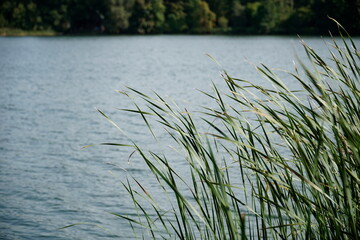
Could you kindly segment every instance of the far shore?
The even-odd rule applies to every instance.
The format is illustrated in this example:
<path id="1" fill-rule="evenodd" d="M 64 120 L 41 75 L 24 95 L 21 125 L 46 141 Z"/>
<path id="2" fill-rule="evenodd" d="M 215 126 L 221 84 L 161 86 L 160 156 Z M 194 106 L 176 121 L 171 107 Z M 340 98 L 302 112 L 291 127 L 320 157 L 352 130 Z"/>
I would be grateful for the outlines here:
<path id="1" fill-rule="evenodd" d="M 190 33 L 161 33 L 139 34 L 134 34 L 129 33 L 121 34 L 113 34 L 101 32 L 90 31 L 65 33 L 63 32 L 58 32 L 51 30 L 26 30 L 14 28 L 0 28 L 0 37 L 15 37 L 38 36 L 104 36 L 127 35 L 164 35 L 162 34 L 169 35 L 212 35 L 243 36 L 263 36 L 267 35 L 267 36 L 271 35 L 276 36 L 296 36 L 292 33 L 283 33 L 261 34 L 248 32 L 240 33 L 223 32 L 215 31 L 211 33 L 202 34 Z M 308 32 L 303 32 L 300 36 L 318 36 L 316 33 Z M 355 34 L 354 34 L 353 37 L 360 36 Z M 335 37 L 339 34 L 334 34 Z"/>
<path id="2" fill-rule="evenodd" d="M 0 28 L 0 36 L 56 36 L 61 35 L 63 34 L 50 30 L 46 30 L 28 31 L 20 29 L 6 28 Z"/>

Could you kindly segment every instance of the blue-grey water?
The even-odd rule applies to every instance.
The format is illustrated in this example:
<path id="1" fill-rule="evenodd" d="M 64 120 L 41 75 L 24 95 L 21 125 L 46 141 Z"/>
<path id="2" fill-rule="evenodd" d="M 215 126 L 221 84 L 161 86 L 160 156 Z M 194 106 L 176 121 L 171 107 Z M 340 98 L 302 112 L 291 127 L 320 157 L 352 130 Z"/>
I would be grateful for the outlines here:
<path id="1" fill-rule="evenodd" d="M 156 147 L 146 126 L 133 114 L 119 111 L 115 108 L 132 108 L 131 101 L 123 95 L 115 92 L 129 86 L 149 93 L 153 90 L 168 98 L 173 99 L 182 108 L 191 111 L 210 102 L 207 97 L 199 93 L 197 89 L 208 91 L 212 81 L 221 86 L 220 72 L 224 67 L 232 76 L 246 79 L 259 84 L 269 84 L 256 71 L 254 66 L 263 63 L 275 68 L 292 69 L 296 51 L 303 56 L 297 37 L 272 37 L 192 36 L 122 36 L 114 37 L 0 37 L 0 239 L 131 239 L 133 234 L 128 222 L 114 216 L 109 213 L 134 214 L 134 207 L 120 182 L 126 175 L 135 177 L 155 196 L 159 191 L 144 164 L 136 156 L 128 161 L 131 149 L 103 146 L 98 146 L 82 149 L 85 145 L 106 142 L 128 143 L 127 139 L 96 111 L 98 107 L 128 132 L 129 136 L 149 148 Z M 322 39 L 313 37 L 305 39 L 312 47 L 325 54 L 326 49 Z M 85 224 L 60 230 L 64 226 L 80 222 Z M 218 61 L 219 65 L 204 54 L 209 54 Z M 179 163 L 178 168 L 187 168 Z M 96 226 L 104 227 L 106 231 Z"/>

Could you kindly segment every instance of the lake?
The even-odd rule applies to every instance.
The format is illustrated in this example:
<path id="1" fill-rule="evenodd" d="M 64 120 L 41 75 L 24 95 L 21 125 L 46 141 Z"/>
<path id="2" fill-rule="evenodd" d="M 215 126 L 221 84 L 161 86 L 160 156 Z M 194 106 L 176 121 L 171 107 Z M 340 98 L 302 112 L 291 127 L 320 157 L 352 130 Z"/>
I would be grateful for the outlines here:
<path id="1" fill-rule="evenodd" d="M 0 37 L 0 239 L 129 239 L 134 236 L 127 221 L 117 218 L 109 213 L 134 214 L 134 207 L 120 181 L 131 175 L 138 179 L 154 196 L 159 191 L 144 164 L 136 156 L 128 162 L 131 149 L 103 146 L 98 146 L 82 149 L 86 145 L 107 142 L 126 143 L 127 139 L 108 122 L 95 108 L 101 109 L 129 133 L 130 137 L 151 149 L 158 146 L 151 141 L 151 135 L 140 119 L 133 114 L 119 111 L 115 108 L 133 108 L 131 101 L 123 95 L 115 92 L 129 86 L 148 93 L 154 90 L 164 97 L 173 99 L 180 107 L 194 112 L 209 102 L 209 98 L 201 94 L 198 90 L 210 91 L 212 82 L 224 87 L 220 74 L 223 68 L 232 76 L 249 80 L 260 85 L 268 84 L 265 79 L 256 72 L 254 66 L 263 63 L 275 68 L 292 70 L 296 52 L 303 58 L 302 48 L 297 37 L 269 36 L 159 36 L 74 37 Z M 322 55 L 327 55 L 324 40 L 319 37 L 305 37 L 306 42 Z M 61 230 L 58 228 L 80 222 L 84 224 Z M 284 75 L 285 81 L 291 85 L 294 81 Z M 179 163 L 178 167 L 185 170 L 186 166 Z M 210 54 L 219 64 L 206 55 Z M 106 231 L 96 226 L 104 227 Z"/>

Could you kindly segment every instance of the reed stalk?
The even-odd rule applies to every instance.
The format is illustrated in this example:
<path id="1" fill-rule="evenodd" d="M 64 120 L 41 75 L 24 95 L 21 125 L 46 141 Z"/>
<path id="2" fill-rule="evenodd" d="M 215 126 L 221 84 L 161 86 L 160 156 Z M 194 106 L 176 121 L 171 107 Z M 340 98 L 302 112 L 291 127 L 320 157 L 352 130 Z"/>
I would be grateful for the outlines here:
<path id="1" fill-rule="evenodd" d="M 218 106 L 205 108 L 195 120 L 192 114 L 179 109 L 155 93 L 153 97 L 129 87 L 123 93 L 133 99 L 142 100 L 144 107 L 135 104 L 133 109 L 122 109 L 140 116 L 153 134 L 154 130 L 150 122 L 156 120 L 181 150 L 189 170 L 187 176 L 180 174 L 169 156 L 145 150 L 134 141 L 129 144 L 117 144 L 132 148 L 143 160 L 157 180 L 164 195 L 172 199 L 169 208 L 164 209 L 138 180 L 129 179 L 123 184 L 138 211 L 136 217 L 113 213 L 131 224 L 138 236 L 155 239 L 349 239 L 360 240 L 360 92 L 359 88 L 360 66 L 360 54 L 351 38 L 337 22 L 341 36 L 340 40 L 331 39 L 330 59 L 323 59 L 303 41 L 302 44 L 307 55 L 306 61 L 299 61 L 300 68 L 289 74 L 303 87 L 300 91 L 293 91 L 267 66 L 258 67 L 259 72 L 272 83 L 273 88 L 266 88 L 245 80 L 231 77 L 224 71 L 223 78 L 228 90 L 222 91 L 214 84 L 212 93 L 205 93 Z"/>

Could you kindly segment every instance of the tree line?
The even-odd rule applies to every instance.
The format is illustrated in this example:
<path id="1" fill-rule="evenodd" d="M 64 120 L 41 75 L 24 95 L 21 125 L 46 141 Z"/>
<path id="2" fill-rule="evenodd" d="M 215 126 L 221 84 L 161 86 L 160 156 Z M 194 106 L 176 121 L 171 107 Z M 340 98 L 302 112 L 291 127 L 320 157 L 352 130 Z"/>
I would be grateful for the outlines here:
<path id="1" fill-rule="evenodd" d="M 328 16 L 335 18 L 345 26 L 354 35 L 360 35 L 360 0 L 58 0 L 54 1 L 48 0 L 2 0 L 0 4 L 0 28 L 13 28 L 32 31 L 51 30 L 62 33 L 96 33 L 119 34 L 145 34 L 168 33 L 192 33 L 196 34 L 217 33 L 252 34 L 287 34 L 291 33 L 310 34 L 324 33 L 330 30 L 336 31 L 333 24 L 328 20 Z"/>

